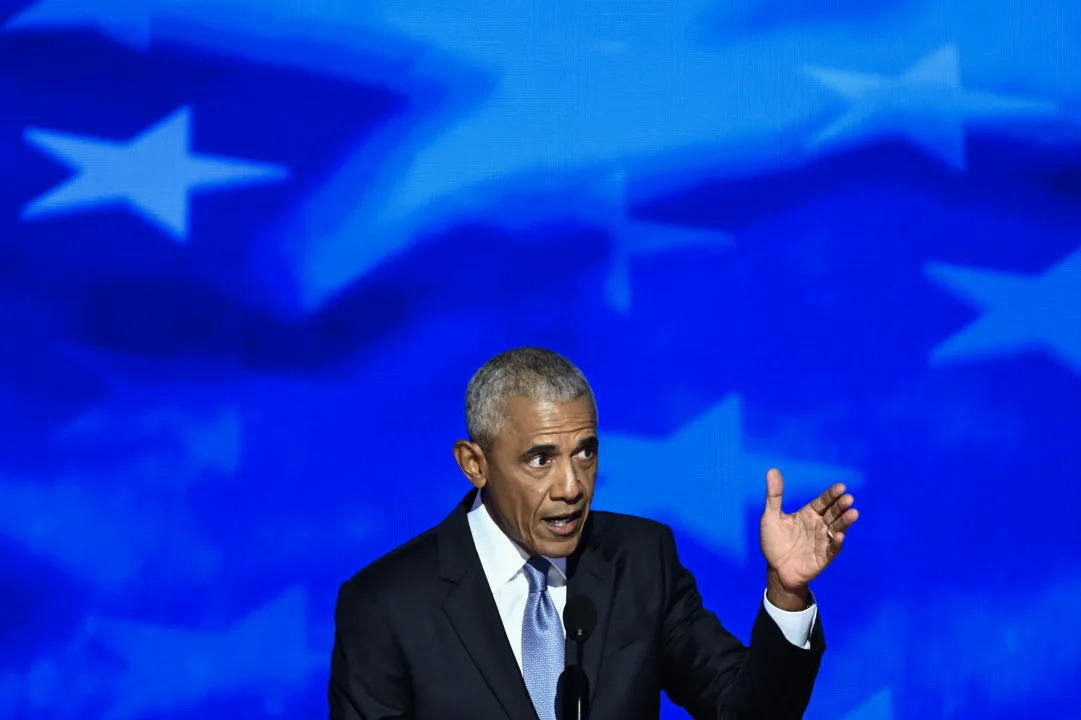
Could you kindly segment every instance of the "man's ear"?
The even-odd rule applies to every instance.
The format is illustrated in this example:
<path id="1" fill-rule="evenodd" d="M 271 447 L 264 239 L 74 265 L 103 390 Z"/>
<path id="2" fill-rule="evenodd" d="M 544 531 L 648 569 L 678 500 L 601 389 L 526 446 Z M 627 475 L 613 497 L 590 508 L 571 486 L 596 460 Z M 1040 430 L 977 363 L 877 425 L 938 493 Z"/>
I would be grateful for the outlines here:
<path id="1" fill-rule="evenodd" d="M 486 477 L 487 471 L 485 454 L 478 444 L 464 440 L 458 440 L 454 446 L 454 452 L 455 458 L 460 468 L 475 488 L 482 488 L 486 483 Z"/>

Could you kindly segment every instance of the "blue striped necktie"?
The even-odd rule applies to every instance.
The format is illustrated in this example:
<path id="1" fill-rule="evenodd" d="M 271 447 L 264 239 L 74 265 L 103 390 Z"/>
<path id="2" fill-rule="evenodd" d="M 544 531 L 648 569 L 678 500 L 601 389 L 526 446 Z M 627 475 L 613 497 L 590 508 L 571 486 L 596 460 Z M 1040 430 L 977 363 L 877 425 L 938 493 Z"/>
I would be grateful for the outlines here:
<path id="1" fill-rule="evenodd" d="M 524 569 L 529 582 L 529 593 L 525 606 L 522 634 L 522 666 L 525 683 L 540 720 L 557 720 L 556 695 L 558 679 L 564 668 L 564 634 L 558 614 L 547 588 L 547 574 L 551 563 L 540 556 L 531 558 L 525 565 Z"/>

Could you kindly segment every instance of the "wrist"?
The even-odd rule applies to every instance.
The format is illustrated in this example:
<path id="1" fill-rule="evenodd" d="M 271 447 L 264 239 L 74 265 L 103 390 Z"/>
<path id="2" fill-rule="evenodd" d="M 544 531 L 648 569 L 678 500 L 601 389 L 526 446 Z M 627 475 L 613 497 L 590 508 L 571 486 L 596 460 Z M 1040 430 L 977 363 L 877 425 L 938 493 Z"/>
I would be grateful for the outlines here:
<path id="1" fill-rule="evenodd" d="M 803 585 L 792 587 L 785 587 L 777 573 L 770 568 L 767 572 L 767 583 L 766 596 L 770 603 L 781 610 L 792 612 L 798 612 L 806 609 L 809 605 L 810 594 L 808 585 Z"/>

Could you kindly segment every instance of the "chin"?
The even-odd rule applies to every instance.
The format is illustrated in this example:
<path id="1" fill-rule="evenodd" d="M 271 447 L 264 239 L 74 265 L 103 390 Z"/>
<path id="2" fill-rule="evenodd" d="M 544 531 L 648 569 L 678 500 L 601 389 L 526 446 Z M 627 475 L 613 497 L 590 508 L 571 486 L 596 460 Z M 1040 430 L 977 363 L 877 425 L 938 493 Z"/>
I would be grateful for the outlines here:
<path id="1" fill-rule="evenodd" d="M 536 545 L 539 552 L 543 555 L 554 558 L 560 558 L 567 557 L 574 553 L 581 539 L 581 532 L 579 528 L 574 532 L 564 537 L 552 537 L 549 535 L 540 540 Z M 542 527 L 541 532 L 545 531 Z"/>
<path id="2" fill-rule="evenodd" d="M 563 558 L 571 556 L 577 548 L 578 542 L 578 538 L 576 537 L 571 540 L 559 542 L 548 542 L 541 550 L 543 555 L 553 558 Z"/>

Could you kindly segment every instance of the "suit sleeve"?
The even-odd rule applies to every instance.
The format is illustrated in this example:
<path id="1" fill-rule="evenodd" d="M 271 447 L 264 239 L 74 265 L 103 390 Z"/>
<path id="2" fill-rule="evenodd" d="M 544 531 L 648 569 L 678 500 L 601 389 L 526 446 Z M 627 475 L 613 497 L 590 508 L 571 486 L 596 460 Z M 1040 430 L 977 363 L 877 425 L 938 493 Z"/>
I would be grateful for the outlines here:
<path id="1" fill-rule="evenodd" d="M 811 633 L 810 649 L 799 648 L 789 642 L 761 604 L 752 630 L 749 648 L 725 629 L 715 614 L 704 608 L 693 575 L 680 563 L 671 529 L 665 526 L 661 549 L 666 601 L 662 626 L 663 640 L 662 686 L 672 701 L 684 708 L 696 720 L 733 720 L 746 718 L 801 719 L 809 702 L 825 644 L 818 619 Z"/>
<path id="2" fill-rule="evenodd" d="M 358 587 L 355 579 L 343 584 L 339 591 L 335 613 L 335 634 L 332 652 L 329 691 L 330 720 L 377 720 L 406 719 L 412 716 L 410 679 L 404 658 L 385 614 L 370 593 Z"/>

